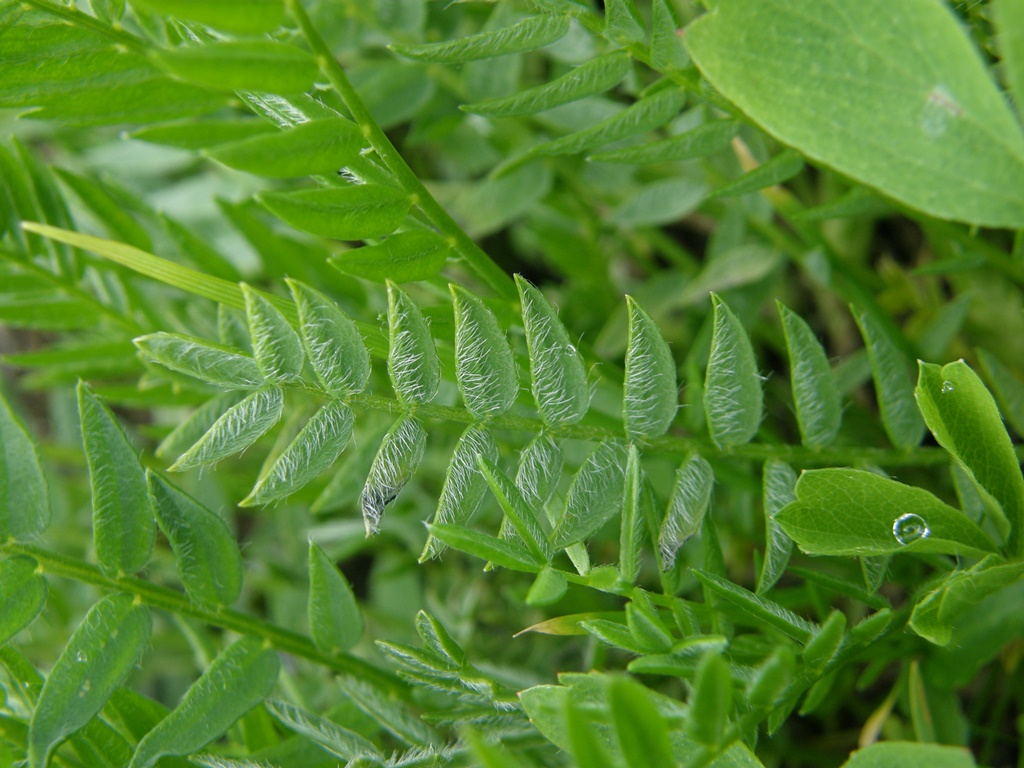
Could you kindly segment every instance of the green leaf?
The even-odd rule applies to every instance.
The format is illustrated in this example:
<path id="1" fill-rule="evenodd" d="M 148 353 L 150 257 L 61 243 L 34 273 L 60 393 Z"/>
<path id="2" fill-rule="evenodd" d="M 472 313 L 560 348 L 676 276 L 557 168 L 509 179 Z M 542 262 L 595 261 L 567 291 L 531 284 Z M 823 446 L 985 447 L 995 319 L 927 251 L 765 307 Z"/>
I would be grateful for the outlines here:
<path id="1" fill-rule="evenodd" d="M 190 687 L 177 707 L 140 741 L 128 768 L 147 768 L 161 757 L 168 755 L 187 755 L 197 751 L 218 737 L 243 715 L 266 699 L 276 682 L 280 665 L 277 652 L 259 637 L 243 637 L 219 654 L 196 682 Z"/>
<path id="2" fill-rule="evenodd" d="M 252 490 L 239 506 L 264 506 L 274 501 L 285 498 L 308 484 L 334 464 L 351 439 L 354 416 L 352 410 L 342 401 L 330 401 L 319 409 L 275 460 L 272 465 L 263 472 Z"/>
<path id="3" fill-rule="evenodd" d="M 629 328 L 625 364 L 623 411 L 626 434 L 633 440 L 641 440 L 661 436 L 669 429 L 678 408 L 678 394 L 675 361 L 668 346 L 655 323 L 631 296 L 626 296 Z"/>
<path id="4" fill-rule="evenodd" d="M 1018 435 L 1024 435 L 1024 386 L 1011 371 L 996 357 L 984 349 L 978 349 L 977 353 L 982 369 L 992 388 L 993 393 L 998 401 L 1002 414 Z"/>
<path id="5" fill-rule="evenodd" d="M 712 11 L 689 26 L 685 39 L 691 56 L 711 84 L 772 135 L 811 158 L 930 215 L 988 226 L 1019 228 L 1024 223 L 1024 138 L 1011 112 L 961 23 L 948 7 L 925 0 L 907 2 L 898 18 L 887 18 L 892 6 L 884 0 L 869 0 L 850 7 L 805 0 L 775 0 L 752 7 L 742 0 L 717 0 Z M 880 18 L 888 19 L 883 31 L 879 26 Z"/>
<path id="6" fill-rule="evenodd" d="M 493 313 L 481 300 L 465 289 L 455 285 L 450 286 L 455 316 L 455 361 L 459 387 L 468 410 L 479 418 L 502 413 L 510 409 L 518 394 L 517 372 L 511 349 Z"/>
<path id="7" fill-rule="evenodd" d="M 752 346 L 749 337 L 737 318 L 721 298 L 712 293 L 714 313 L 713 336 L 705 381 L 704 404 L 709 432 L 715 444 L 722 449 L 745 444 L 754 437 L 760 424 L 763 408 L 763 393 Z"/>
<path id="8" fill-rule="evenodd" d="M 370 683 L 353 676 L 343 676 L 336 680 L 344 693 L 361 710 L 398 739 L 412 746 L 423 746 L 440 744 L 444 740 L 435 731 L 423 722 L 410 706 L 398 699 L 393 698 Z"/>
<path id="9" fill-rule="evenodd" d="M 351 587 L 334 563 L 312 539 L 309 546 L 309 586 L 308 615 L 312 638 L 319 649 L 327 653 L 335 653 L 348 651 L 357 644 L 364 631 L 363 619 Z"/>
<path id="10" fill-rule="evenodd" d="M 118 575 L 135 573 L 148 562 L 154 544 L 156 527 L 148 494 L 144 469 L 135 450 L 121 426 L 110 412 L 95 396 L 84 383 L 80 382 L 77 391 L 82 433 L 91 486 L 93 533 L 97 558 L 106 571 Z"/>
<path id="11" fill-rule="evenodd" d="M 790 559 L 794 542 L 777 521 L 776 517 L 779 511 L 797 498 L 794 491 L 798 478 L 796 473 L 791 466 L 777 459 L 771 459 L 765 463 L 763 471 L 763 507 L 766 535 L 766 544 L 763 564 L 758 574 L 756 593 L 761 594 L 770 590 L 783 574 Z"/>
<path id="12" fill-rule="evenodd" d="M 30 768 L 43 768 L 55 746 L 67 737 L 85 726 L 103 707 L 110 696 L 141 659 L 149 640 L 152 622 L 148 608 L 137 602 L 133 595 L 115 594 L 102 599 L 92 607 L 72 636 L 51 671 L 40 693 L 30 724 L 28 738 L 28 754 Z"/>
<path id="13" fill-rule="evenodd" d="M 855 752 L 849 760 L 843 764 L 843 768 L 918 768 L 925 766 L 932 768 L 975 768 L 976 764 L 970 752 L 964 748 L 911 742 L 885 741 L 876 743 Z"/>
<path id="14" fill-rule="evenodd" d="M 817 626 L 795 614 L 777 603 L 757 595 L 725 579 L 707 571 L 693 569 L 693 574 L 701 583 L 715 594 L 740 608 L 761 624 L 775 628 L 802 643 L 807 643 L 817 630 Z"/>
<path id="15" fill-rule="evenodd" d="M 171 431 L 156 449 L 155 454 L 160 459 L 175 457 L 183 453 L 200 439 L 216 422 L 225 412 L 245 398 L 245 391 L 230 391 L 208 400 Z"/>
<path id="16" fill-rule="evenodd" d="M 669 0 L 652 0 L 652 23 L 650 45 L 650 56 L 655 69 L 664 72 L 679 71 L 690 65 L 689 57 L 680 37 L 679 25 Z"/>
<path id="17" fill-rule="evenodd" d="M 552 605 L 558 602 L 566 593 L 568 584 L 565 574 L 556 568 L 545 567 L 537 576 L 527 593 L 525 600 L 528 606 L 539 607 Z"/>
<path id="18" fill-rule="evenodd" d="M 134 343 L 145 359 L 158 363 L 170 369 L 214 385 L 227 388 L 256 389 L 267 383 L 254 359 L 232 348 L 201 339 L 174 333 L 159 332 L 135 338 Z"/>
<path id="19" fill-rule="evenodd" d="M 378 532 L 385 507 L 394 500 L 411 477 L 423 458 L 427 432 L 414 418 L 406 416 L 397 421 L 386 434 L 372 462 L 360 499 L 360 504 L 367 535 L 372 535 Z"/>
<path id="20" fill-rule="evenodd" d="M 994 543 L 960 511 L 946 505 L 929 492 L 882 477 L 871 472 L 849 469 L 823 469 L 803 472 L 796 486 L 797 499 L 776 514 L 776 520 L 804 551 L 810 554 L 847 555 L 881 555 L 905 552 L 981 555 L 997 551 Z"/>
<path id="21" fill-rule="evenodd" d="M 198 150 L 238 141 L 260 135 L 274 133 L 276 129 L 270 123 L 250 117 L 198 120 L 188 120 L 180 122 L 147 126 L 127 134 L 128 138 L 155 144 L 190 150 Z"/>
<path id="22" fill-rule="evenodd" d="M 569 31 L 569 17 L 562 15 L 542 14 L 528 18 L 513 25 L 450 41 L 418 45 L 394 43 L 389 48 L 405 57 L 421 61 L 454 64 L 531 51 L 545 46 L 563 37 Z"/>
<path id="23" fill-rule="evenodd" d="M 584 416 L 589 405 L 589 391 L 586 371 L 582 357 L 570 339 L 554 308 L 537 288 L 517 274 L 515 279 L 519 294 L 530 362 L 533 395 L 539 411 L 546 425 L 574 424 Z"/>
<path id="24" fill-rule="evenodd" d="M 690 698 L 686 726 L 687 734 L 697 742 L 710 746 L 717 746 L 721 743 L 732 707 L 732 679 L 728 665 L 719 652 L 711 651 L 703 656 L 697 668 Z"/>
<path id="25" fill-rule="evenodd" d="M 961 360 L 944 366 L 919 363 L 919 376 L 915 395 L 921 414 L 939 444 L 948 451 L 974 482 L 997 503 L 1006 519 L 995 523 L 1004 530 L 1010 528 L 1008 546 L 1011 552 L 1021 554 L 1024 531 L 1024 478 L 1021 473 L 1020 464 L 993 397 L 977 375 Z"/>
<path id="26" fill-rule="evenodd" d="M 682 133 L 656 142 L 599 153 L 591 156 L 590 160 L 598 162 L 640 164 L 660 163 L 694 159 L 709 156 L 727 148 L 739 130 L 739 123 L 734 120 L 714 120 Z"/>
<path id="27" fill-rule="evenodd" d="M 675 483 L 667 512 L 659 530 L 659 546 L 664 570 L 669 570 L 673 567 L 678 551 L 686 541 L 700 530 L 711 501 L 714 479 L 714 473 L 709 463 L 699 455 L 695 454 L 686 460 L 676 473 Z"/>
<path id="28" fill-rule="evenodd" d="M 47 583 L 37 562 L 32 558 L 25 556 L 13 556 L 0 560 L 0 646 L 5 644 L 32 621 L 42 610 L 46 602 L 48 590 Z"/>
<path id="29" fill-rule="evenodd" d="M 278 132 L 261 134 L 220 145 L 206 153 L 212 159 L 228 167 L 268 178 L 282 178 L 297 177 L 313 174 L 332 174 L 355 159 L 366 142 L 357 125 L 349 120 L 339 117 L 312 120 Z M 279 212 L 270 201 L 282 200 L 280 206 L 287 212 L 299 206 L 304 199 L 300 196 L 289 204 L 292 199 L 288 193 L 269 193 L 260 198 L 265 205 L 287 222 L 292 223 L 288 216 Z M 342 188 L 341 189 L 305 190 L 305 194 L 314 196 L 306 207 L 312 207 L 318 192 L 343 192 Z M 330 204 L 330 197 L 324 197 L 321 203 L 322 208 Z"/>
<path id="30" fill-rule="evenodd" d="M 110 234 L 120 240 L 147 251 L 152 249 L 152 242 L 146 230 L 123 206 L 123 201 L 116 198 L 106 186 L 86 177 L 60 169 L 55 169 L 56 174 L 76 195 L 104 226 Z"/>
<path id="31" fill-rule="evenodd" d="M 498 459 L 498 450 L 493 434 L 483 425 L 475 424 L 468 427 L 460 437 L 447 470 L 433 522 L 439 524 L 465 525 L 475 513 L 487 492 L 487 481 L 478 467 L 477 457 L 481 456 L 493 462 Z M 420 560 L 439 556 L 443 551 L 443 547 L 429 537 Z"/>
<path id="32" fill-rule="evenodd" d="M 335 188 L 310 189 L 291 192 L 267 192 L 257 196 L 261 203 L 277 216 L 296 229 L 323 237 L 342 240 L 361 240 L 389 235 L 402 224 L 411 205 L 408 195 L 401 190 L 388 186 L 367 184 Z"/>
<path id="33" fill-rule="evenodd" d="M 0 539 L 29 537 L 44 530 L 49 522 L 50 506 L 47 486 L 35 444 L 22 423 L 15 415 L 0 392 Z"/>
<path id="34" fill-rule="evenodd" d="M 234 0 L 130 0 L 131 4 L 153 12 L 169 15 L 185 20 L 197 22 L 230 32 L 241 34 L 255 34 L 263 32 L 273 32 L 284 22 L 284 5 L 282 0 L 247 0 L 243 5 Z"/>
<path id="35" fill-rule="evenodd" d="M 320 381 L 330 394 L 341 396 L 360 392 L 365 386 L 370 374 L 369 356 L 362 338 L 355 325 L 329 297 L 295 280 L 288 280 L 298 311 L 301 333 L 308 357 Z"/>
<path id="36" fill-rule="evenodd" d="M 778 703 L 783 694 L 792 681 L 796 666 L 794 654 L 785 646 L 778 646 L 766 660 L 755 671 L 748 684 L 747 693 L 748 702 L 755 707 L 771 707 Z"/>
<path id="37" fill-rule="evenodd" d="M 456 525 L 435 523 L 428 526 L 431 537 L 443 545 L 474 556 L 499 566 L 512 570 L 536 573 L 542 570 L 542 564 L 537 562 L 532 554 L 520 545 L 470 529 Z"/>
<path id="38" fill-rule="evenodd" d="M 740 195 L 755 192 L 764 188 L 780 184 L 798 175 L 804 168 L 803 158 L 798 152 L 791 150 L 784 150 L 757 167 L 747 172 L 728 184 L 714 191 L 711 197 L 723 197 Z"/>
<path id="39" fill-rule="evenodd" d="M 431 231 L 405 231 L 390 236 L 381 243 L 348 250 L 334 256 L 330 260 L 331 264 L 345 274 L 380 283 L 392 281 L 401 283 L 428 280 L 434 277 L 443 269 L 452 253 L 452 245 L 450 241 Z"/>
<path id="40" fill-rule="evenodd" d="M 854 308 L 853 312 L 869 355 L 875 384 L 876 397 L 885 431 L 894 445 L 905 450 L 909 450 L 919 445 L 925 431 L 925 426 L 915 402 L 913 383 L 908 373 L 905 357 L 886 332 L 868 312 L 858 312 Z"/>
<path id="41" fill-rule="evenodd" d="M 777 308 L 782 321 L 790 367 L 791 384 L 797 419 L 803 444 L 812 447 L 828 446 L 834 439 L 841 425 L 842 411 L 839 389 L 836 385 L 827 355 L 813 332 L 805 321 L 778 301 Z"/>
<path id="42" fill-rule="evenodd" d="M 686 93 L 676 87 L 666 87 L 638 100 L 625 109 L 593 125 L 553 140 L 536 145 L 527 152 L 529 156 L 563 155 L 579 153 L 660 127 L 676 116 L 685 103 Z"/>
<path id="43" fill-rule="evenodd" d="M 629 768 L 672 768 L 678 764 L 674 757 L 669 735 L 669 727 L 652 701 L 646 688 L 627 678 L 614 678 L 608 686 L 608 700 L 623 756 Z"/>
<path id="44" fill-rule="evenodd" d="M 476 458 L 477 467 L 497 499 L 504 513 L 519 536 L 536 559 L 540 562 L 549 563 L 554 554 L 551 544 L 534 509 L 529 506 L 512 480 L 492 461 L 479 453 Z"/>
<path id="45" fill-rule="evenodd" d="M 643 18 L 638 11 L 633 0 L 607 0 L 605 4 L 605 26 L 603 34 L 608 40 L 626 45 L 643 41 L 646 36 L 646 31 Z"/>
<path id="46" fill-rule="evenodd" d="M 629 444 L 624 485 L 623 507 L 621 515 L 619 565 L 620 577 L 623 582 L 633 585 L 639 576 L 641 565 L 641 549 L 646 528 L 646 518 L 644 506 L 646 500 L 646 479 L 640 461 L 639 449 L 633 444 Z"/>
<path id="47" fill-rule="evenodd" d="M 581 541 L 594 533 L 621 509 L 625 481 L 623 462 L 625 458 L 623 447 L 618 443 L 607 441 L 598 446 L 589 456 L 574 477 L 567 494 L 563 512 L 554 532 L 554 544 L 557 549 L 562 549 Z"/>
<path id="48" fill-rule="evenodd" d="M 397 285 L 389 281 L 387 285 L 388 295 L 388 318 L 389 334 L 388 371 L 396 396 L 404 403 L 425 403 L 434 398 L 440 383 L 440 361 L 426 321 L 420 309 Z"/>
<path id="49" fill-rule="evenodd" d="M 278 387 L 274 386 L 255 391 L 218 418 L 211 428 L 170 467 L 170 471 L 184 471 L 214 463 L 243 451 L 276 425 L 283 413 L 283 391 Z"/>
<path id="50" fill-rule="evenodd" d="M 996 39 L 998 44 L 1004 76 L 1017 108 L 1018 115 L 1024 114 L 1024 6 L 1017 0 L 996 0 L 992 4 L 992 15 L 997 31 Z"/>
<path id="51" fill-rule="evenodd" d="M 543 508 L 555 492 L 562 473 L 563 459 L 560 445 L 548 433 L 541 433 L 530 442 L 519 454 L 519 465 L 516 476 L 516 484 L 526 501 L 534 507 Z"/>
<path id="52" fill-rule="evenodd" d="M 835 655 L 843 644 L 846 625 L 846 616 L 838 610 L 833 610 L 822 626 L 806 644 L 801 658 L 808 668 L 818 670 L 824 667 Z"/>
<path id="53" fill-rule="evenodd" d="M 956 624 L 962 615 L 992 594 L 1024 577 L 1024 562 L 1002 563 L 998 558 L 986 558 L 970 568 L 954 572 L 915 605 L 910 621 L 911 628 L 919 635 L 938 645 L 946 645 L 951 641 Z"/>
<path id="54" fill-rule="evenodd" d="M 267 40 L 256 41 L 207 43 L 203 45 L 156 51 L 151 55 L 155 62 L 175 77 L 208 88 L 227 91 L 240 90 L 286 94 L 302 92 L 311 89 L 319 72 L 317 61 L 313 56 L 297 47 Z"/>
<path id="55" fill-rule="evenodd" d="M 242 586 L 242 559 L 234 537 L 223 520 L 192 497 L 173 486 L 158 475 L 149 472 L 147 477 L 158 524 L 171 545 L 182 582 L 190 598 L 200 604 L 215 608 L 230 604 L 239 596 Z"/>
<path id="56" fill-rule="evenodd" d="M 528 115 L 544 111 L 606 91 L 612 88 L 626 76 L 632 66 L 630 56 L 624 51 L 618 50 L 601 55 L 575 68 L 568 73 L 542 85 L 527 89 L 511 96 L 492 99 L 462 106 L 464 111 L 492 118 Z"/>
<path id="57" fill-rule="evenodd" d="M 623 228 L 633 228 L 649 226 L 660 226 L 676 221 L 693 212 L 706 198 L 708 189 L 704 181 L 683 177 L 661 179 L 642 186 L 611 211 L 608 217 L 608 222 Z"/>
<path id="58" fill-rule="evenodd" d="M 354 761 L 361 757 L 380 758 L 380 754 L 374 745 L 358 734 L 347 729 L 328 719 L 303 710 L 286 702 L 274 699 L 267 702 L 267 711 L 287 728 L 319 745 L 335 756 L 347 761 Z M 380 764 L 380 760 L 373 760 L 373 764 Z"/>
<path id="59" fill-rule="evenodd" d="M 255 362 L 263 375 L 269 378 L 290 380 L 299 377 L 302 371 L 304 355 L 300 338 L 289 322 L 274 305 L 258 292 L 243 283 L 241 286 L 245 300 L 247 322 L 253 348 Z"/>

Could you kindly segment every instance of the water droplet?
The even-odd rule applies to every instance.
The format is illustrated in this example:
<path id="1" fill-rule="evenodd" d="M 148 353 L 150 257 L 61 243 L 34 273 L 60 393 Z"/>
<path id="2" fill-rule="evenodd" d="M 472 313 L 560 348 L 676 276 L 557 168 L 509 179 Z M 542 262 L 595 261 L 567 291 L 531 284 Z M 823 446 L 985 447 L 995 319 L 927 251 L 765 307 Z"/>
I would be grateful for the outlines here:
<path id="1" fill-rule="evenodd" d="M 81 651 L 76 652 L 76 660 L 83 663 L 88 661 L 87 655 Z"/>
<path id="2" fill-rule="evenodd" d="M 951 381 L 945 380 L 941 386 L 941 393 L 948 393 L 952 392 L 956 389 L 954 385 Z"/>
<path id="3" fill-rule="evenodd" d="M 565 354 L 570 355 L 576 355 L 577 351 L 576 347 L 570 343 L 565 346 Z"/>
<path id="4" fill-rule="evenodd" d="M 900 544 L 907 545 L 919 539 L 927 538 L 930 534 L 930 530 L 925 519 L 918 515 L 913 513 L 908 513 L 896 518 L 893 524 L 893 535 Z"/>

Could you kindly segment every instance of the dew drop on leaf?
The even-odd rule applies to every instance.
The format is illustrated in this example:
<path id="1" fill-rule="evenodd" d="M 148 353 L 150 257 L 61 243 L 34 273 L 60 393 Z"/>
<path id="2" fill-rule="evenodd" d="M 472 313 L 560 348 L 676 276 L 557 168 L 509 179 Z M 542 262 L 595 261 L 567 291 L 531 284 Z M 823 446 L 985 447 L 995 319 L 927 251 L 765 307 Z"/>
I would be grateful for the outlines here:
<path id="1" fill-rule="evenodd" d="M 946 380 L 943 383 L 941 387 L 941 392 L 945 394 L 949 393 L 955 390 L 954 384 L 950 381 Z"/>
<path id="2" fill-rule="evenodd" d="M 919 539 L 927 538 L 930 534 L 930 529 L 925 519 L 918 515 L 913 513 L 907 513 L 895 519 L 893 525 L 893 535 L 901 545 L 907 545 Z"/>

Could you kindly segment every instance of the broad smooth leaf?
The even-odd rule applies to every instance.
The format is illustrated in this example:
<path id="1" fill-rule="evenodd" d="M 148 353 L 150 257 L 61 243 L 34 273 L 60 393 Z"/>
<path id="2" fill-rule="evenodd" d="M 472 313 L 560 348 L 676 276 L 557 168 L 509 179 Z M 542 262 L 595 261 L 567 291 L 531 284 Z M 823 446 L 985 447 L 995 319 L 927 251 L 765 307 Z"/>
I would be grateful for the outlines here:
<path id="1" fill-rule="evenodd" d="M 114 594 L 103 599 L 92 607 L 72 636 L 51 671 L 40 693 L 29 728 L 28 741 L 29 765 L 33 768 L 44 768 L 53 748 L 68 736 L 85 726 L 103 707 L 113 692 L 140 660 L 148 643 L 152 622 L 149 610 L 127 594 Z"/>
<path id="2" fill-rule="evenodd" d="M 113 574 L 132 574 L 142 568 L 148 560 L 154 544 L 156 527 L 147 490 L 145 472 L 138 455 L 120 424 L 84 383 L 80 381 L 77 391 L 82 434 L 91 483 L 93 532 L 97 558 L 106 571 Z"/>
<path id="3" fill-rule="evenodd" d="M 550 425 L 569 424 L 577 422 L 584 416 L 589 405 L 589 391 L 586 371 L 582 357 L 570 339 L 554 308 L 537 288 L 517 274 L 515 279 L 519 294 L 530 362 L 533 395 L 543 420 Z"/>
<path id="4" fill-rule="evenodd" d="M 134 339 L 134 343 L 144 358 L 160 364 L 174 371 L 179 372 L 217 386 L 234 389 L 255 389 L 265 384 L 265 379 L 254 359 L 234 349 L 201 339 L 174 333 L 159 332 Z"/>
<path id="5" fill-rule="evenodd" d="M 806 0 L 776 0 L 754 3 L 744 0 L 716 0 L 686 31 L 686 44 L 693 59 L 712 85 L 776 138 L 812 158 L 930 215 L 988 226 L 1020 228 L 1024 223 L 1024 136 L 960 22 L 947 5 L 926 0 L 905 1 L 896 16 L 887 0 L 866 0 L 850 6 Z"/>
<path id="6" fill-rule="evenodd" d="M 206 154 L 216 161 L 231 168 L 270 178 L 283 178 L 332 173 L 352 162 L 359 154 L 365 140 L 357 125 L 349 120 L 339 117 L 312 120 L 278 132 L 260 134 L 217 146 Z M 277 214 L 275 209 L 264 200 L 268 207 Z M 278 215 L 291 223 L 284 215 Z"/>
<path id="7" fill-rule="evenodd" d="M 655 323 L 631 296 L 627 296 L 628 320 L 628 339 L 626 352 L 623 409 L 626 434 L 632 440 L 659 437 L 667 431 L 675 416 L 678 406 L 678 397 L 675 361 L 668 346 Z"/>
<path id="8" fill-rule="evenodd" d="M 273 386 L 255 391 L 223 414 L 203 436 L 170 467 L 170 471 L 182 471 L 211 464 L 245 450 L 280 421 L 283 409 L 283 392 L 279 387 Z"/>
<path id="9" fill-rule="evenodd" d="M 461 393 L 469 411 L 478 417 L 503 413 L 511 407 L 518 394 L 517 372 L 511 349 L 493 313 L 482 301 L 464 288 L 450 285 L 455 315 L 455 356 L 457 377 Z"/>
<path id="10" fill-rule="evenodd" d="M 334 256 L 330 260 L 331 265 L 346 274 L 381 283 L 389 281 L 401 283 L 427 280 L 436 276 L 444 267 L 452 251 L 452 242 L 431 231 L 405 231 L 389 236 L 381 243 L 348 250 Z"/>
<path id="11" fill-rule="evenodd" d="M 23 425 L 0 392 L 0 539 L 26 537 L 40 532 L 46 528 L 50 514 L 49 494 L 36 446 Z"/>
<path id="12" fill-rule="evenodd" d="M 465 105 L 461 108 L 467 112 L 493 118 L 529 115 L 544 111 L 609 90 L 626 76 L 631 66 L 630 56 L 624 51 L 618 50 L 601 55 L 577 67 L 568 73 L 547 83 L 530 88 L 513 95 Z"/>
<path id="13" fill-rule="evenodd" d="M 1010 526 L 1008 546 L 1011 552 L 1020 553 L 1024 524 L 1024 483 L 1019 462 L 993 397 L 977 375 L 961 360 L 944 366 L 920 362 L 918 383 L 915 392 L 917 403 L 927 425 L 940 445 L 948 451 L 974 482 L 997 502 L 1006 518 L 1002 527 Z"/>
<path id="14" fill-rule="evenodd" d="M 924 766 L 931 768 L 976 768 L 976 764 L 970 752 L 966 748 L 913 742 L 882 741 L 855 752 L 842 768 L 920 768 Z"/>
<path id="15" fill-rule="evenodd" d="M 158 524 L 171 545 L 183 584 L 190 598 L 203 605 L 215 608 L 232 603 L 240 594 L 242 586 L 242 559 L 235 539 L 222 519 L 190 496 L 176 488 L 151 471 L 148 475 L 149 491 L 152 498 Z"/>
<path id="16" fill-rule="evenodd" d="M 268 377 L 288 380 L 297 378 L 302 372 L 304 357 L 301 341 L 292 326 L 277 308 L 261 294 L 244 283 L 241 286 L 245 301 L 247 324 L 252 343 L 255 361 L 261 372 Z"/>
<path id="17" fill-rule="evenodd" d="M 624 488 L 624 452 L 622 446 L 608 440 L 597 447 L 586 460 L 574 477 L 566 497 L 564 510 L 554 532 L 554 544 L 557 550 L 582 541 L 594 533 L 615 514 L 620 511 Z"/>
<path id="18" fill-rule="evenodd" d="M 706 460 L 695 454 L 686 460 L 676 473 L 676 479 L 668 509 L 659 531 L 659 545 L 663 566 L 667 570 L 673 567 L 678 551 L 686 541 L 700 530 L 711 501 L 714 478 L 713 470 Z"/>
<path id="19" fill-rule="evenodd" d="M 427 323 L 418 306 L 397 285 L 389 281 L 387 285 L 388 295 L 388 318 L 389 334 L 388 371 L 395 393 L 400 400 L 407 403 L 427 403 L 435 396 L 440 383 L 440 361 Z"/>
<path id="20" fill-rule="evenodd" d="M 139 743 L 129 768 L 147 768 L 164 755 L 186 755 L 197 751 L 220 735 L 245 713 L 265 700 L 276 683 L 280 666 L 277 651 L 267 646 L 262 638 L 244 637 L 220 653 L 202 675 L 188 690 L 179 705 L 153 728 Z"/>
<path id="21" fill-rule="evenodd" d="M 411 205 L 410 197 L 401 190 L 390 186 L 365 184 L 336 188 L 309 189 L 290 192 L 267 192 L 257 196 L 261 203 L 277 216 L 296 229 L 326 238 L 354 241 L 380 237 L 390 234 L 402 224 Z"/>
<path id="22" fill-rule="evenodd" d="M 312 638 L 319 649 L 327 653 L 336 653 L 350 650 L 361 638 L 364 628 L 362 616 L 351 587 L 334 563 L 316 543 L 310 540 L 308 561 L 309 567 L 309 586 L 308 615 Z"/>
<path id="23" fill-rule="evenodd" d="M 867 471 L 848 469 L 823 469 L 803 472 L 796 486 L 797 499 L 776 514 L 776 520 L 807 554 L 848 555 L 881 555 L 909 552 L 956 554 L 975 556 L 996 552 L 995 544 L 962 512 L 947 505 L 927 491 L 900 483 Z"/>
<path id="24" fill-rule="evenodd" d="M 302 488 L 330 467 L 346 447 L 351 437 L 354 416 L 350 408 L 342 401 L 330 401 L 319 409 L 309 420 L 268 469 L 263 472 L 252 491 L 239 505 L 244 506 L 261 506 L 286 497 Z"/>
<path id="25" fill-rule="evenodd" d="M 365 386 L 370 374 L 369 356 L 362 338 L 355 325 L 332 300 L 320 292 L 293 280 L 288 280 L 298 311 L 301 333 L 308 357 L 320 381 L 331 394 L 342 396 L 360 392 Z"/>
<path id="26" fill-rule="evenodd" d="M 913 383 L 907 369 L 907 360 L 887 333 L 869 313 L 853 311 L 870 359 L 875 386 L 876 396 L 883 426 L 893 445 L 908 451 L 920 444 L 926 428 L 914 399 Z"/>
<path id="27" fill-rule="evenodd" d="M 367 535 L 372 535 L 378 532 L 385 507 L 394 500 L 411 477 L 423 458 L 427 432 L 414 418 L 406 416 L 395 423 L 384 437 L 370 468 L 360 499 L 360 504 Z"/>
<path id="28" fill-rule="evenodd" d="M 128 138 L 181 149 L 198 150 L 238 141 L 258 135 L 273 133 L 276 129 L 270 123 L 252 117 L 200 120 L 192 120 L 148 126 L 129 133 Z"/>
<path id="29" fill-rule="evenodd" d="M 760 424 L 763 408 L 763 393 L 752 346 L 749 337 L 737 318 L 721 298 L 712 293 L 714 313 L 713 336 L 705 381 L 704 404 L 709 432 L 714 443 L 722 449 L 747 443 L 754 437 Z"/>
<path id="30" fill-rule="evenodd" d="M 216 90 L 240 90 L 286 94 L 304 92 L 312 87 L 319 71 L 316 59 L 310 54 L 297 47 L 268 40 L 207 43 L 200 46 L 162 50 L 151 54 L 156 63 L 173 75 L 189 82 Z"/>
<path id="31" fill-rule="evenodd" d="M 433 523 L 456 526 L 464 526 L 475 513 L 487 492 L 487 481 L 477 465 L 477 457 L 481 456 L 493 462 L 498 460 L 498 449 L 493 435 L 484 425 L 473 424 L 464 431 L 455 447 L 452 458 L 446 473 Z M 434 538 L 429 538 L 421 556 L 421 561 L 438 556 L 443 552 L 443 548 Z"/>
<path id="32" fill-rule="evenodd" d="M 36 561 L 28 556 L 14 556 L 0 560 L 0 646 L 5 644 L 32 621 L 43 609 L 47 596 L 47 583 Z"/>
<path id="33" fill-rule="evenodd" d="M 557 41 L 569 31 L 569 16 L 542 14 L 528 18 L 513 25 L 450 41 L 418 45 L 394 43 L 390 48 L 405 57 L 421 61 L 453 64 L 531 51 Z"/>
<path id="34" fill-rule="evenodd" d="M 833 373 L 826 354 L 819 341 L 805 321 L 778 301 L 777 308 L 782 320 L 790 366 L 790 379 L 797 419 L 803 444 L 812 447 L 821 447 L 832 443 L 841 425 L 842 411 L 839 389 L 835 384 Z"/>
<path id="35" fill-rule="evenodd" d="M 670 162 L 706 157 L 727 148 L 739 130 L 739 123 L 734 120 L 715 120 L 704 124 L 683 133 L 652 143 L 595 154 L 589 158 L 593 161 L 615 163 L 644 164 Z"/>
<path id="36" fill-rule="evenodd" d="M 275 31 L 284 20 L 284 5 L 282 0 L 248 0 L 242 5 L 235 0 L 130 0 L 130 4 L 152 11 L 177 17 L 184 20 L 197 22 L 230 32 L 242 34 L 253 34 Z"/>

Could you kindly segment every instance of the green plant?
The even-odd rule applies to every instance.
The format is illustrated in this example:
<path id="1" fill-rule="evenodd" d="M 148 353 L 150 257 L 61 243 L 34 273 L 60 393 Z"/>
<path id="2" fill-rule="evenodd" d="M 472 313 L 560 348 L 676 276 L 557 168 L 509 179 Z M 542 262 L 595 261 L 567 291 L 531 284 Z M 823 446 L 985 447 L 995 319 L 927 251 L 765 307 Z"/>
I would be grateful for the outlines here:
<path id="1" fill-rule="evenodd" d="M 13 137 L 0 148 L 0 311 L 8 370 L 0 410 L 0 762 L 40 767 L 257 766 L 512 766 L 1011 765 L 1020 759 L 1024 486 L 1017 450 L 1001 420 L 1024 435 L 1022 306 L 1024 207 L 1024 135 L 992 72 L 1016 95 L 1024 88 L 1024 13 L 1014 0 L 950 10 L 931 0 L 856 3 L 709 1 L 705 13 L 685 2 L 616 0 L 428 4 L 422 0 L 90 0 L 0 1 L 0 106 Z"/>

